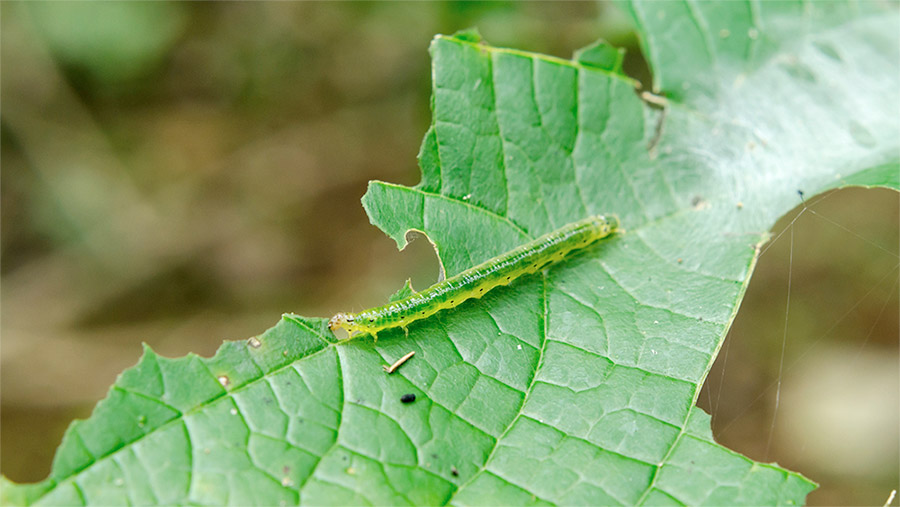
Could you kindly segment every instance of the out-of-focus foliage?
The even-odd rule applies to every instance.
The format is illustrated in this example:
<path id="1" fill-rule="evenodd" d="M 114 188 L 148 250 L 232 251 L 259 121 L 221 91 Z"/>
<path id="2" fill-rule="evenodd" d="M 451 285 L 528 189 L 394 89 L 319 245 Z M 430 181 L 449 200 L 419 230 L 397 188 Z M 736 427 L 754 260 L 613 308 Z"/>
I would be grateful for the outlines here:
<path id="1" fill-rule="evenodd" d="M 71 69 L 73 75 L 82 74 L 92 79 L 86 86 L 110 86 L 151 74 L 156 66 L 167 56 L 177 38 L 185 28 L 187 6 L 182 4 L 159 2 L 36 2 L 28 8 L 47 45 L 60 64 Z"/>

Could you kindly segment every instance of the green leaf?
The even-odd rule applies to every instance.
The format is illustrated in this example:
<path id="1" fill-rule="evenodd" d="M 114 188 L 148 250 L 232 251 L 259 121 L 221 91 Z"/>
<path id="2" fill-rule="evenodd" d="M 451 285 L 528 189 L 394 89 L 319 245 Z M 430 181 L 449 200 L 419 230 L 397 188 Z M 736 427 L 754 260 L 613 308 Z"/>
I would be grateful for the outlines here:
<path id="1" fill-rule="evenodd" d="M 707 415 L 694 403 L 745 290 L 760 246 L 775 220 L 799 203 L 798 189 L 809 195 L 847 185 L 899 187 L 897 10 L 858 12 L 876 4 L 767 3 L 633 2 L 626 5 L 638 25 L 659 92 L 671 99 L 664 113 L 641 102 L 628 79 L 592 65 L 474 43 L 471 36 L 436 38 L 431 49 L 434 62 L 433 121 L 419 153 L 424 179 L 415 189 L 373 181 L 363 203 L 373 222 L 403 247 L 408 230 L 424 231 L 432 241 L 449 276 L 562 225 L 594 213 L 617 212 L 627 232 L 532 276 L 410 326 L 408 338 L 401 329 L 380 333 L 377 348 L 368 338 L 338 344 L 323 320 L 289 315 L 259 338 L 225 344 L 213 358 L 163 359 L 148 349 L 137 366 L 124 372 L 90 418 L 69 427 L 46 482 L 23 486 L 1 482 L 4 503 L 84 504 L 160 503 L 459 504 L 801 504 L 814 483 L 777 465 L 755 463 L 713 442 Z M 380 369 L 413 349 L 417 355 L 391 376 Z M 407 392 L 417 396 L 413 404 L 399 402 Z"/>
<path id="2" fill-rule="evenodd" d="M 622 65 L 624 60 L 625 52 L 624 48 L 616 48 L 603 40 L 599 40 L 592 44 L 575 52 L 573 59 L 584 66 L 593 66 L 603 70 L 618 73 L 622 73 Z"/>

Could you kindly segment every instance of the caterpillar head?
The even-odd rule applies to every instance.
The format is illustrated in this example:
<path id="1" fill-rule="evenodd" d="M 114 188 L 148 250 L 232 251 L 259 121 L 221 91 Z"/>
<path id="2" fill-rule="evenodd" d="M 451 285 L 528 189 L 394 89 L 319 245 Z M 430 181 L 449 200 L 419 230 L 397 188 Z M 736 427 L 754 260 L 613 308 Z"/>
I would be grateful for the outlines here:
<path id="1" fill-rule="evenodd" d="M 341 312 L 334 315 L 329 321 L 328 325 L 331 330 L 334 331 L 339 328 L 343 328 L 347 330 L 347 331 L 351 331 L 351 329 L 354 325 L 355 317 L 351 314 Z"/>
<path id="2" fill-rule="evenodd" d="M 618 217 L 615 215 L 609 214 L 611 215 L 601 215 L 594 217 L 594 225 L 595 225 L 611 233 L 620 230 L 620 223 Z"/>

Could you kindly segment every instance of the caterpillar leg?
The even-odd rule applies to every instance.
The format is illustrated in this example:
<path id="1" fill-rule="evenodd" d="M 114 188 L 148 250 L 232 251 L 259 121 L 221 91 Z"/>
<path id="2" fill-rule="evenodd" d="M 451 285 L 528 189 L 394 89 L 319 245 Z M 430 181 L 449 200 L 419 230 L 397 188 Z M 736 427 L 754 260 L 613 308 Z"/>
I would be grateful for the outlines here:
<path id="1" fill-rule="evenodd" d="M 348 331 L 346 337 L 344 338 L 340 338 L 338 339 L 338 343 L 346 343 L 350 341 L 354 338 L 354 332 Z"/>

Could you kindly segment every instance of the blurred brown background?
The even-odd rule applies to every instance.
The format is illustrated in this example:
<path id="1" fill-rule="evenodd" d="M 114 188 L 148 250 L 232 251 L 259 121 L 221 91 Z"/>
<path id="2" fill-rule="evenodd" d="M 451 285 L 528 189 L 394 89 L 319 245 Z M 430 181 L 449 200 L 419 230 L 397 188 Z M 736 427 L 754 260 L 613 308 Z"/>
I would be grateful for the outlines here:
<path id="1" fill-rule="evenodd" d="M 119 372 L 137 362 L 144 341 L 163 355 L 212 354 L 223 339 L 243 339 L 272 326 L 284 311 L 321 316 L 378 303 L 410 277 L 418 288 L 436 279 L 437 264 L 426 241 L 415 242 L 403 252 L 369 223 L 359 201 L 370 178 L 412 185 L 420 178 L 414 157 L 429 121 L 430 73 L 427 47 L 433 35 L 476 26 L 490 43 L 566 57 L 601 36 L 630 50 L 625 71 L 647 83 L 646 71 L 626 18 L 611 5 L 589 2 L 465 3 L 0 3 L 0 32 L 2 101 L 0 195 L 0 347 L 0 469 L 14 481 L 37 481 L 47 476 L 54 449 L 71 419 L 86 417 Z M 809 501 L 820 504 L 881 504 L 898 481 L 898 389 L 898 196 L 887 190 L 846 190 L 832 194 L 794 224 L 793 265 L 787 233 L 764 254 L 732 332 L 699 403 L 714 414 L 714 431 L 724 444 L 757 460 L 776 460 L 823 483 Z M 780 400 L 774 432 L 772 422 L 783 333 L 788 270 L 792 265 L 793 281 Z"/>

